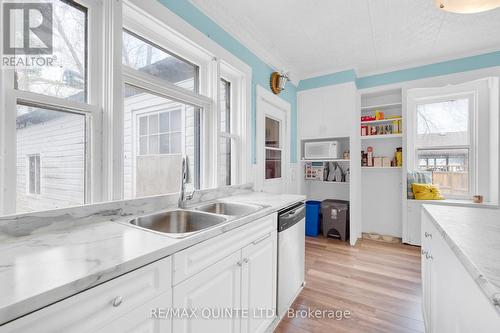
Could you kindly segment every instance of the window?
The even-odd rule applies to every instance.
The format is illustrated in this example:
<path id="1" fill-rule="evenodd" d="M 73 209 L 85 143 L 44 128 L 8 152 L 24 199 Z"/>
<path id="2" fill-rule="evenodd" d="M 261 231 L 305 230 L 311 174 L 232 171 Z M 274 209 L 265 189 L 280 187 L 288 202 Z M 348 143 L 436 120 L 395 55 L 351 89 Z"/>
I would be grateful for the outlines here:
<path id="1" fill-rule="evenodd" d="M 265 180 L 281 178 L 282 168 L 281 161 L 282 163 L 282 158 L 281 125 L 280 121 L 274 119 L 266 116 L 265 123 Z"/>
<path id="2" fill-rule="evenodd" d="M 198 87 L 199 67 L 149 42 L 128 30 L 123 30 L 123 64 L 129 67 L 149 74 L 186 89 L 193 91 L 198 91 Z"/>
<path id="3" fill-rule="evenodd" d="M 182 140 L 181 138 L 183 133 L 182 128 L 181 111 L 179 108 L 178 110 L 161 112 L 144 115 L 139 117 L 139 149 L 138 154 L 141 155 L 178 154 L 182 154 Z"/>
<path id="4" fill-rule="evenodd" d="M 466 198 L 471 196 L 473 188 L 472 183 L 473 178 L 470 160 L 473 153 L 473 136 L 471 132 L 473 118 L 473 96 L 465 96 L 460 98 L 441 100 L 435 102 L 417 105 L 416 112 L 416 132 L 415 136 L 416 158 L 416 169 L 431 171 L 433 175 L 433 183 L 439 185 L 441 191 L 446 197 L 455 198 Z"/>
<path id="5" fill-rule="evenodd" d="M 201 95 L 197 94 L 199 67 L 149 42 L 126 29 L 123 33 L 123 63 L 126 69 L 124 95 L 124 198 L 132 198 L 179 192 L 181 164 L 184 155 L 188 157 L 192 181 L 191 188 L 201 188 L 201 171 L 203 151 L 202 144 L 203 111 L 207 106 L 200 104 Z M 180 87 L 190 92 L 179 94 L 171 85 Z"/>
<path id="6" fill-rule="evenodd" d="M 52 1 L 53 7 L 53 54 L 58 66 L 51 66 L 16 68 L 15 83 L 17 89 L 52 96 L 82 102 L 87 102 L 87 69 L 88 31 L 87 27 L 88 21 L 87 8 L 71 0 L 57 1 Z"/>
<path id="7" fill-rule="evenodd" d="M 36 195 L 40 193 L 40 157 L 39 153 L 34 155 L 28 155 L 28 194 Z"/>
<path id="8" fill-rule="evenodd" d="M 195 35 L 191 41 L 186 36 L 183 26 L 171 27 L 167 10 L 150 11 L 161 4 L 153 3 L 149 6 L 118 1 L 78 0 L 52 0 L 52 20 L 46 20 L 47 10 L 40 17 L 53 24 L 52 48 L 46 48 L 49 29 L 43 29 L 43 39 L 35 34 L 46 51 L 53 50 L 53 54 L 43 54 L 45 67 L 32 60 L 39 56 L 16 54 L 12 66 L 3 65 L 0 80 L 0 190 L 0 215 L 34 212 L 100 202 L 179 192 L 181 160 L 185 154 L 189 159 L 191 181 L 187 190 L 233 184 L 244 180 L 244 170 L 250 154 L 240 154 L 241 144 L 248 150 L 246 131 L 250 124 L 247 110 L 251 100 L 251 68 L 215 44 L 206 44 L 207 37 Z M 11 34 L 16 42 L 22 42 L 26 27 L 16 19 L 11 25 Z M 16 13 L 38 18 L 37 13 L 16 9 Z"/>
<path id="9" fill-rule="evenodd" d="M 16 128 L 16 152 L 17 188 L 16 213 L 27 212 L 85 204 L 85 188 L 86 124 L 85 115 L 20 104 L 17 107 Z M 26 187 L 28 194 L 39 194 L 36 200 L 26 194 Z M 40 156 L 44 157 L 43 165 L 40 164 Z M 44 191 L 40 190 L 40 183 L 43 183 Z"/>
<path id="10" fill-rule="evenodd" d="M 219 166 L 218 185 L 223 186 L 232 185 L 232 145 L 235 138 L 231 133 L 231 83 L 221 78 L 219 85 L 220 88 L 219 93 L 219 126 L 220 130 L 219 159 Z"/>
<path id="11" fill-rule="evenodd" d="M 90 202 L 91 198 L 99 199 L 101 182 L 99 173 L 95 172 L 95 180 L 91 179 L 92 170 L 98 170 L 102 157 L 97 145 L 92 148 L 88 144 L 92 135 L 98 142 L 101 131 L 102 110 L 97 85 L 102 83 L 97 69 L 98 63 L 89 56 L 89 49 L 98 58 L 97 45 L 102 41 L 90 35 L 89 22 L 96 22 L 96 16 L 99 11 L 97 2 L 85 2 L 85 6 L 78 1 L 66 0 L 52 0 L 52 39 L 53 53 L 46 56 L 52 58 L 52 65 L 37 66 L 18 63 L 12 68 L 5 68 L 5 97 L 2 101 L 6 119 L 13 119 L 1 124 L 6 156 L 2 173 L 3 186 L 10 195 L 3 197 L 0 206 L 2 214 L 24 213 L 80 205 Z M 23 28 L 23 25 L 17 26 L 13 29 Z M 15 128 L 8 128 L 15 122 Z M 92 150 L 95 155 L 90 156 Z"/>

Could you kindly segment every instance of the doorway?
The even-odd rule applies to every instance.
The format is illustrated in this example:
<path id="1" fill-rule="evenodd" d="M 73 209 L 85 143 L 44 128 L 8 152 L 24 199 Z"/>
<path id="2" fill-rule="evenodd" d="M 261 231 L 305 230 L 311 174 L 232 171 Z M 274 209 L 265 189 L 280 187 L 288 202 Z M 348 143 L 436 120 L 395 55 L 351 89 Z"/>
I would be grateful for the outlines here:
<path id="1" fill-rule="evenodd" d="M 256 139 L 257 149 L 257 173 L 256 188 L 263 191 L 273 193 L 286 193 L 289 185 L 290 151 L 290 104 L 258 85 L 257 90 L 257 135 Z"/>

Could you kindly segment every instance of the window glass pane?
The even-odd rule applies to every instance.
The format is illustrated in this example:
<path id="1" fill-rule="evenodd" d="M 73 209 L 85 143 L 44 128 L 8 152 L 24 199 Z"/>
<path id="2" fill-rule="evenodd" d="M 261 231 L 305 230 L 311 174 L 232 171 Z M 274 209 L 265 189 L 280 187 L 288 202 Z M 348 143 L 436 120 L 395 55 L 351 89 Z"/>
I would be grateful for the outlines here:
<path id="1" fill-rule="evenodd" d="M 265 124 L 266 128 L 265 129 L 265 145 L 266 147 L 270 147 L 279 148 L 280 146 L 280 122 L 271 118 L 267 117 L 266 116 Z"/>
<path id="2" fill-rule="evenodd" d="M 132 33 L 124 30 L 123 33 L 123 49 L 122 58 L 123 64 L 135 69 L 148 73 L 176 85 L 192 91 L 198 91 L 198 74 L 199 70 L 198 66 L 192 64 L 185 60 L 171 54 L 159 47 L 146 41 Z"/>
<path id="3" fill-rule="evenodd" d="M 149 154 L 151 155 L 160 153 L 159 152 L 159 139 L 158 135 L 153 135 L 149 136 Z"/>
<path id="4" fill-rule="evenodd" d="M 221 186 L 231 185 L 231 172 L 232 164 L 231 166 L 232 152 L 232 139 L 221 135 L 219 143 L 218 176 L 218 184 Z M 229 82 L 221 78 L 219 85 L 219 126 L 219 130 L 224 133 L 231 133 L 231 94 L 230 82 Z"/>
<path id="5" fill-rule="evenodd" d="M 270 179 L 281 178 L 281 164 L 282 154 L 281 150 L 276 150 L 266 149 L 266 156 L 265 171 L 266 179 Z"/>
<path id="6" fill-rule="evenodd" d="M 16 185 L 16 212 L 19 213 L 52 209 L 85 204 L 85 178 L 86 120 L 84 115 L 58 111 L 22 105 L 18 105 L 16 123 L 17 174 Z M 35 198 L 26 194 L 28 188 L 30 192 L 40 194 Z M 36 158 L 32 155 L 43 156 L 43 166 L 40 162 L 40 157 Z M 33 185 L 27 183 L 33 181 Z M 27 159 L 26 156 L 33 156 Z"/>
<path id="7" fill-rule="evenodd" d="M 36 194 L 40 194 L 40 157 L 41 156 L 37 155 L 35 157 L 35 192 Z"/>
<path id="8" fill-rule="evenodd" d="M 70 0 L 60 1 L 54 0 L 53 5 L 53 56 L 55 59 L 52 66 L 26 67 L 20 67 L 16 68 L 16 85 L 17 89 L 83 102 L 87 102 L 87 9 Z"/>
<path id="9" fill-rule="evenodd" d="M 222 137 L 220 138 L 219 159 L 219 171 L 218 182 L 219 186 L 224 186 L 231 185 L 231 150 L 232 138 Z"/>
<path id="10" fill-rule="evenodd" d="M 465 99 L 452 100 L 444 102 L 417 105 L 417 146 L 435 146 L 466 145 L 470 144 L 469 121 L 469 99 Z"/>
<path id="11" fill-rule="evenodd" d="M 147 135 L 148 133 L 148 117 L 141 117 L 139 118 L 140 126 L 140 135 Z"/>
<path id="12" fill-rule="evenodd" d="M 170 112 L 164 112 L 160 114 L 160 133 L 165 133 L 170 131 L 169 128 L 169 126 Z"/>
<path id="13" fill-rule="evenodd" d="M 219 102 L 220 110 L 220 131 L 224 132 L 229 133 L 231 132 L 230 125 L 230 102 L 231 104 L 230 97 L 230 82 L 223 79 L 221 79 L 220 84 L 220 98 Z"/>
<path id="14" fill-rule="evenodd" d="M 36 161 L 35 156 L 29 156 L 29 193 L 32 194 L 36 194 Z"/>
<path id="15" fill-rule="evenodd" d="M 186 104 L 156 95 L 144 90 L 126 85 L 124 91 L 125 100 L 124 105 L 124 193 L 126 199 L 154 195 L 178 192 L 180 185 L 180 169 L 183 153 L 188 155 L 193 184 L 199 184 L 200 144 L 199 109 Z M 140 126 L 137 118 L 141 116 L 155 116 L 161 123 L 165 120 L 163 114 L 170 114 L 170 127 L 176 121 L 179 125 L 179 132 L 169 132 L 159 135 L 155 134 L 146 136 L 149 147 L 147 154 L 142 151 L 144 143 L 142 137 L 139 136 Z"/>
<path id="16" fill-rule="evenodd" d="M 153 114 L 148 117 L 149 119 L 149 135 L 158 133 L 158 114 Z"/>
<path id="17" fill-rule="evenodd" d="M 417 150 L 417 156 L 419 161 L 419 170 L 432 171 L 433 177 L 433 183 L 438 185 L 441 191 L 444 195 L 461 196 L 469 196 L 469 149 L 452 149 L 448 150 Z M 428 163 L 423 162 L 421 161 L 428 161 Z"/>

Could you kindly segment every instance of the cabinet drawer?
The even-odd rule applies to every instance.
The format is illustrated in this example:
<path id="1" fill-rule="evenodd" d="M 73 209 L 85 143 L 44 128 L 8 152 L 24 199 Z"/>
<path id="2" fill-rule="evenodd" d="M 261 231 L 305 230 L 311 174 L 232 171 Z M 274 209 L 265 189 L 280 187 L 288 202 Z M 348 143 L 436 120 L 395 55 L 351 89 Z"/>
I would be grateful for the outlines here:
<path id="1" fill-rule="evenodd" d="M 156 297 L 162 293 L 171 290 L 171 258 L 169 257 L 131 272 L 73 296 L 25 316 L 1 327 L 1 331 L 10 333 L 15 332 L 34 332 L 41 333 L 70 332 L 74 333 L 85 332 L 93 332 L 99 327 L 108 323 Z"/>
<path id="2" fill-rule="evenodd" d="M 225 257 L 249 244 L 253 241 L 258 239 L 264 235 L 277 229 L 277 213 L 272 214 L 213 238 L 184 250 L 173 255 L 173 281 L 174 285 L 201 271 L 206 268 Z"/>
<path id="3" fill-rule="evenodd" d="M 172 324 L 172 320 L 167 317 L 163 317 L 153 318 L 152 313 L 152 309 L 165 309 L 170 308 L 164 304 L 171 304 L 172 298 L 172 292 L 168 292 L 162 294 L 158 297 L 128 312 L 124 315 L 114 320 L 98 330 L 94 333 L 135 333 L 139 332 L 144 333 L 168 333 L 172 332 L 171 328 Z"/>

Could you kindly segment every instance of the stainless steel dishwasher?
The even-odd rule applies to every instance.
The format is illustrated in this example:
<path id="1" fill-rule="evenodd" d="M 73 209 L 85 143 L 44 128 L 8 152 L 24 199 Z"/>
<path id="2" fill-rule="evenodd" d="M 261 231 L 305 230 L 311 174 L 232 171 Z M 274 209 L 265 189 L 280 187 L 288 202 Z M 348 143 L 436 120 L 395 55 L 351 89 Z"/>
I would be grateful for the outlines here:
<path id="1" fill-rule="evenodd" d="M 278 282 L 277 305 L 277 314 L 279 318 L 283 317 L 301 290 L 304 284 L 305 240 L 305 207 L 303 202 L 299 202 L 278 212 Z"/>

